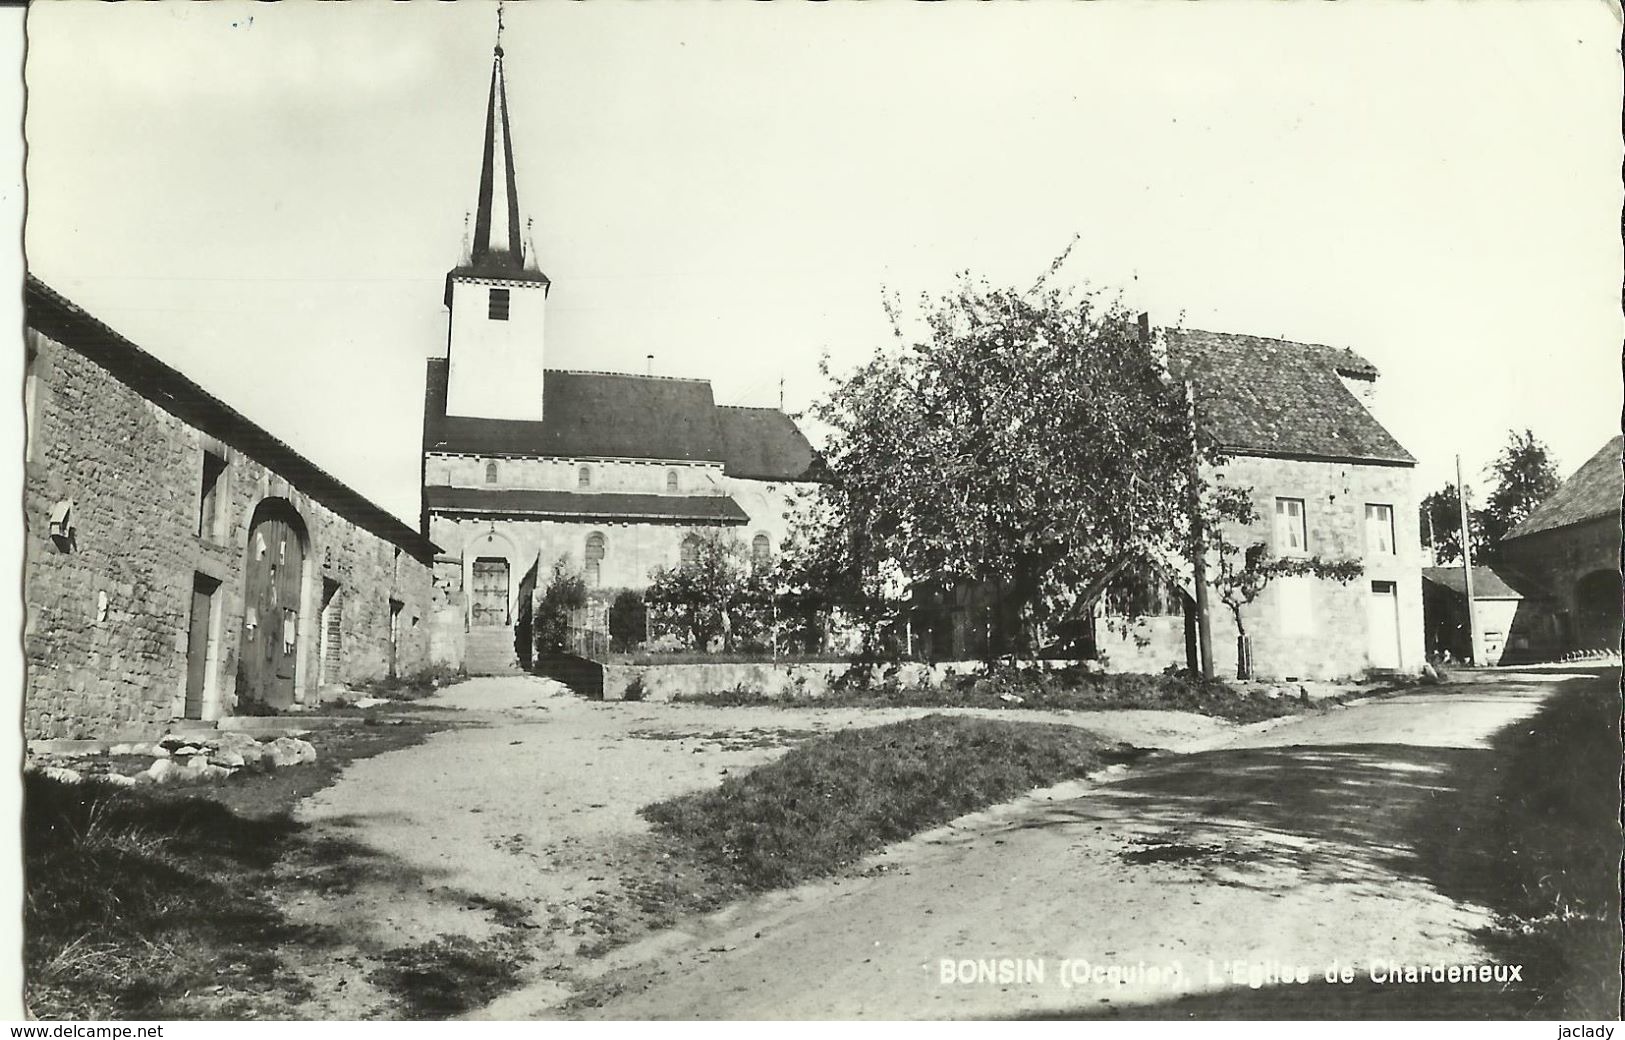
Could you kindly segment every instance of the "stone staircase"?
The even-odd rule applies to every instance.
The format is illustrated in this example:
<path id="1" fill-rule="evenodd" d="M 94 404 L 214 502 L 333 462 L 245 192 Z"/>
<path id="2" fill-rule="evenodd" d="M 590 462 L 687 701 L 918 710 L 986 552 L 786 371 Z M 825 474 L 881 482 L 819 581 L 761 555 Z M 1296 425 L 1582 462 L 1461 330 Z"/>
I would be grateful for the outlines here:
<path id="1" fill-rule="evenodd" d="M 465 646 L 464 667 L 467 674 L 472 676 L 522 674 L 514 646 L 514 629 L 510 626 L 483 625 L 470 627 Z"/>

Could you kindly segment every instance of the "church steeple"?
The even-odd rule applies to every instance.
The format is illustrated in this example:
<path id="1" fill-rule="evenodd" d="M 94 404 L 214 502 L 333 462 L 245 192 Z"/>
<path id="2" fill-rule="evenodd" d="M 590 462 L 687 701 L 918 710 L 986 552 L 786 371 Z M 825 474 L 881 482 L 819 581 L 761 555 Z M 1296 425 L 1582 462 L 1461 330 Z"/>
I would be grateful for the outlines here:
<path id="1" fill-rule="evenodd" d="M 498 29 L 486 113 L 480 182 L 472 239 L 459 266 L 447 274 L 445 300 L 448 311 L 447 380 L 446 415 L 534 421 L 542 420 L 542 390 L 545 377 L 543 333 L 550 282 L 535 264 L 534 247 L 522 233 L 506 90 L 499 4 Z"/>
<path id="2" fill-rule="evenodd" d="M 525 265 L 524 245 L 520 232 L 521 224 L 513 160 L 513 151 L 503 65 L 504 53 L 501 43 L 502 13 L 499 6 L 497 42 L 495 46 L 486 116 L 482 163 L 471 262 L 475 268 L 523 269 Z"/>

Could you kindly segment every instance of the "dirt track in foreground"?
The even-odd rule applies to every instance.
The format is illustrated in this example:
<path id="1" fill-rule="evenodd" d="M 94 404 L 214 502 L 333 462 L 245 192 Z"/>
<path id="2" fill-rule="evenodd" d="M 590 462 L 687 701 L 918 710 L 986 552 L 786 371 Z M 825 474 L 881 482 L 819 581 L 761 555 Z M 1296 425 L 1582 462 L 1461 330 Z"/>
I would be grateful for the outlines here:
<path id="1" fill-rule="evenodd" d="M 1376 983 L 1369 972 L 1373 964 L 1477 964 L 1491 959 L 1473 934 L 1491 922 L 1486 908 L 1440 894 L 1422 868 L 1441 842 L 1483 840 L 1481 834 L 1448 834 L 1452 819 L 1437 810 L 1493 781 L 1492 734 L 1534 714 L 1557 685 L 1553 676 L 1537 675 L 1433 689 L 1238 733 L 1208 750 L 1148 763 L 1107 784 L 1064 786 L 890 849 L 884 874 L 810 885 L 706 919 L 605 958 L 595 1006 L 576 1013 L 603 1018 L 952 1018 L 1137 1014 L 1209 1017 L 1484 1017 L 1510 1014 L 1512 996 L 1498 984 L 1441 986 Z M 942 960 L 1043 958 L 1047 975 L 1043 983 L 943 983 Z M 1263 969 L 1284 964 L 1320 973 L 1334 962 L 1356 969 L 1357 983 L 1251 987 L 1228 976 L 1235 961 Z M 1064 959 L 1102 966 L 1181 966 L 1184 989 L 1145 979 L 1065 987 L 1058 976 Z M 546 993 L 520 991 L 486 1009 L 491 1018 L 556 1014 Z M 1540 985 L 1543 965 L 1523 965 L 1526 982 Z"/>
<path id="2" fill-rule="evenodd" d="M 322 837 L 342 842 L 355 859 L 346 884 L 321 891 L 302 890 L 282 908 L 295 920 L 335 925 L 355 940 L 347 949 L 318 951 L 296 967 L 315 994 L 305 1012 L 314 1017 L 363 1018 L 392 1013 L 390 997 L 371 984 L 368 953 L 459 935 L 477 940 L 513 933 L 515 916 L 526 918 L 521 937 L 532 956 L 516 1007 L 531 1015 L 569 998 L 592 969 L 595 950 L 641 929 L 626 880 L 660 876 L 667 865 L 654 861 L 639 807 L 674 795 L 715 785 L 725 774 L 768 762 L 810 734 L 929 714 L 929 709 L 831 709 L 725 708 L 675 704 L 605 703 L 582 700 L 547 679 L 513 677 L 476 679 L 449 688 L 427 703 L 461 709 L 458 728 L 438 733 L 421 745 L 352 764 L 334 785 L 302 802 L 296 815 Z M 1049 712 L 970 712 L 1006 719 L 1064 722 L 1143 747 L 1180 747 L 1224 738 L 1236 729 L 1228 721 L 1159 711 Z"/>

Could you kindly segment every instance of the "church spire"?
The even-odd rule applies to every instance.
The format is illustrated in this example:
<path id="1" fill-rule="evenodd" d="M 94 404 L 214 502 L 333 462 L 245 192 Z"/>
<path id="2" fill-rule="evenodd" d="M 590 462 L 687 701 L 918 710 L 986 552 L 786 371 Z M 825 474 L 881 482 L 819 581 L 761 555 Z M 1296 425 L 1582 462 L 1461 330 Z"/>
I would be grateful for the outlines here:
<path id="1" fill-rule="evenodd" d="M 523 269 L 525 265 L 524 245 L 520 232 L 520 221 L 503 63 L 502 32 L 502 8 L 499 3 L 497 35 L 487 109 L 480 183 L 471 256 L 472 266 Z"/>

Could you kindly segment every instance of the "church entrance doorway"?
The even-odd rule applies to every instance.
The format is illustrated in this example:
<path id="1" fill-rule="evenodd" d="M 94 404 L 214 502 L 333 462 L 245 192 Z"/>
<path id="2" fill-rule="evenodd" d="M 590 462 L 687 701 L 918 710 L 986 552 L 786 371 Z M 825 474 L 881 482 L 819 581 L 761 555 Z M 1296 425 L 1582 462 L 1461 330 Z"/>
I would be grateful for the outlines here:
<path id="1" fill-rule="evenodd" d="M 477 627 L 509 625 L 509 567 L 505 558 L 479 558 L 472 563 L 472 624 Z"/>

